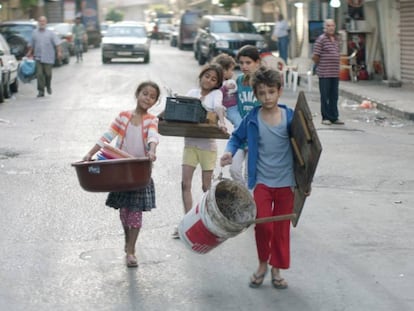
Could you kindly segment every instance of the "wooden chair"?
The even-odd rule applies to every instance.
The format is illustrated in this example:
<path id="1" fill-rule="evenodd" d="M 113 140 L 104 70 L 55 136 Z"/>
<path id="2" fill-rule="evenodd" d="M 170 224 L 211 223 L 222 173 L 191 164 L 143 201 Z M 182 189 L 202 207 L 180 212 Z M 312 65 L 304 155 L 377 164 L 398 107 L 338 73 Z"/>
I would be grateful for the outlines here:
<path id="1" fill-rule="evenodd" d="M 358 51 L 354 50 L 352 54 L 348 56 L 341 56 L 341 63 L 340 68 L 341 70 L 345 69 L 349 70 L 349 75 L 351 82 L 357 82 L 358 80 L 358 76 L 359 66 L 358 66 L 356 57 Z M 345 64 L 342 63 L 345 62 Z"/>

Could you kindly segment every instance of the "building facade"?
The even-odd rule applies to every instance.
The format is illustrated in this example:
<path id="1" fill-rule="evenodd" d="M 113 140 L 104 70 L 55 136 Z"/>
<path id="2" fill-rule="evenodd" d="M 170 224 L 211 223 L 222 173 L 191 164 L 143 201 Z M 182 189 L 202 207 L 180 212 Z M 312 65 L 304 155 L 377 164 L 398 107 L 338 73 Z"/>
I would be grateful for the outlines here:
<path id="1" fill-rule="evenodd" d="M 414 85 L 414 0 L 338 0 L 340 5 L 337 9 L 330 5 L 333 0 L 248 0 L 246 4 L 239 8 L 235 9 L 233 13 L 244 15 L 256 22 L 269 22 L 277 11 L 283 13 L 291 25 L 290 58 L 299 57 L 310 57 L 312 52 L 313 44 L 311 39 L 314 31 L 313 27 L 327 18 L 334 18 L 343 42 L 341 52 L 348 55 L 354 50 L 358 49 L 358 65 L 367 71 L 370 79 L 374 79 L 400 82 L 406 85 Z M 58 19 L 72 19 L 75 0 L 39 1 L 39 6 L 23 11 L 19 0 L 1 0 L 0 17 L 1 21 L 8 20 L 30 18 L 36 18 L 45 13 L 45 4 L 49 6 L 50 13 Z M 146 11 L 150 5 L 155 4 L 154 0 L 99 0 L 102 21 L 105 12 L 112 8 L 118 9 L 124 13 L 125 20 L 144 20 Z M 172 1 L 167 1 L 168 5 L 173 5 Z M 184 1 L 176 1 L 182 5 Z M 188 4 L 195 2 L 188 0 Z M 215 5 L 217 1 L 211 0 Z M 63 12 L 58 11 L 63 8 Z"/>

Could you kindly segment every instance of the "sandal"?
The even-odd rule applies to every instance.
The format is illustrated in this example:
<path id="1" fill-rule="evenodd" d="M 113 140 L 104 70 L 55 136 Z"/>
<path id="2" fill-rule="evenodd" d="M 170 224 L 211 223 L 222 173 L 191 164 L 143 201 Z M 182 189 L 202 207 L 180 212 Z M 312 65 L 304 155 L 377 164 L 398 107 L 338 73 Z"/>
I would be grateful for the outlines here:
<path id="1" fill-rule="evenodd" d="M 128 268 L 129 267 L 138 267 L 137 259 L 136 259 L 135 255 L 127 255 L 126 258 L 127 264 L 126 262 Z"/>
<path id="2" fill-rule="evenodd" d="M 279 289 L 284 289 L 288 288 L 288 284 L 283 278 L 279 278 L 273 277 L 272 278 L 271 282 L 274 288 Z"/>
<path id="3" fill-rule="evenodd" d="M 267 273 L 267 269 L 263 274 L 259 275 L 258 276 L 255 272 L 250 278 L 249 287 L 253 288 L 257 288 L 261 286 L 263 283 L 265 277 Z"/>

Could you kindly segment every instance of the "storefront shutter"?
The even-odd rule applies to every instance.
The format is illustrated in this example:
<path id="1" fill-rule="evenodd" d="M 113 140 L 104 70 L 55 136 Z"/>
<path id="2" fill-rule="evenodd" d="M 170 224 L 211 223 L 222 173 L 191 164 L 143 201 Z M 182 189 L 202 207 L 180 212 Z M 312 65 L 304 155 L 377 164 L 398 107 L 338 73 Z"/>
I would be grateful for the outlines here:
<path id="1" fill-rule="evenodd" d="M 403 83 L 414 83 L 414 0 L 400 0 L 400 31 L 401 53 L 401 78 Z"/>

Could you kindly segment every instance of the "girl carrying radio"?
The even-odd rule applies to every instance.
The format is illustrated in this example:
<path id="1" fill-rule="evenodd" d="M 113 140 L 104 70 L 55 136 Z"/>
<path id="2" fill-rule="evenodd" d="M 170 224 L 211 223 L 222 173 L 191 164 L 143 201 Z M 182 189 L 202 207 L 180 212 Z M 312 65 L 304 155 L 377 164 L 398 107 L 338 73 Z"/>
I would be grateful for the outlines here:
<path id="1" fill-rule="evenodd" d="M 202 170 L 202 190 L 205 192 L 210 189 L 213 172 L 216 165 L 217 157 L 217 144 L 215 139 L 207 138 L 199 138 L 185 137 L 184 142 L 184 147 L 182 167 L 182 197 L 185 213 L 190 211 L 193 204 L 192 193 L 191 189 L 194 172 L 197 166 L 200 165 Z M 223 98 L 223 93 L 218 89 L 222 86 L 223 80 L 223 68 L 218 64 L 210 64 L 202 68 L 198 77 L 199 81 L 199 87 L 190 90 L 186 95 L 190 97 L 199 98 L 206 110 L 217 114 L 218 118 L 218 125 L 222 131 L 227 132 L 227 129 L 225 125 L 224 108 L 222 104 Z M 179 238 L 177 227 L 173 233 L 173 238 Z"/>

